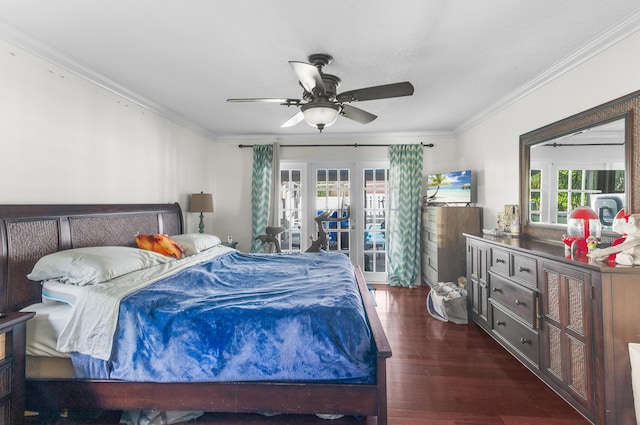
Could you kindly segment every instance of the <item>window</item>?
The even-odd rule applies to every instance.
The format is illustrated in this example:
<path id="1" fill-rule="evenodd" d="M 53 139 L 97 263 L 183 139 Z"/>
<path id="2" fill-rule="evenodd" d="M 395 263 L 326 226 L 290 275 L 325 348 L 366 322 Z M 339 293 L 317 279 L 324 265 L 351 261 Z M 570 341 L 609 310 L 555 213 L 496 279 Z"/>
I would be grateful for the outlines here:
<path id="1" fill-rule="evenodd" d="M 385 233 L 388 181 L 389 170 L 386 168 L 365 168 L 363 171 L 363 179 L 364 185 L 362 192 L 364 200 L 363 209 L 364 226 L 363 269 L 367 272 L 386 272 L 386 231 Z"/>
<path id="2" fill-rule="evenodd" d="M 350 223 L 347 208 L 350 208 L 350 169 L 346 168 L 316 168 L 315 191 L 316 195 L 314 211 L 316 216 L 329 211 L 331 221 L 324 222 L 324 230 L 327 234 L 327 251 L 335 251 L 342 252 L 349 255 L 350 241 Z M 344 221 L 339 219 L 345 217 Z"/>
<path id="3" fill-rule="evenodd" d="M 530 208 L 529 206 L 530 214 L 530 221 L 535 223 L 536 222 L 540 222 L 541 220 L 542 203 L 541 194 L 542 171 L 532 169 L 530 179 Z"/>
<path id="4" fill-rule="evenodd" d="M 592 170 L 570 169 L 560 169 L 558 173 L 557 194 L 556 198 L 557 204 L 556 222 L 560 224 L 567 224 L 567 219 L 570 212 L 577 207 L 590 204 L 590 194 L 607 193 L 619 193 L 624 192 L 624 170 Z"/>

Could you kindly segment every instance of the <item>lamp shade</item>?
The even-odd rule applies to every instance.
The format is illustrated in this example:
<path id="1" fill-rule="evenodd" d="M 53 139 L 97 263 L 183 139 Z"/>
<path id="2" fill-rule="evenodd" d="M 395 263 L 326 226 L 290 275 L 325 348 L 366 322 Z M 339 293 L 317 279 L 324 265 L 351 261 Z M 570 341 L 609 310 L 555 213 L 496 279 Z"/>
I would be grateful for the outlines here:
<path id="1" fill-rule="evenodd" d="M 587 206 L 581 206 L 576 208 L 569 214 L 568 219 L 599 219 L 598 214 L 594 210 Z"/>
<path id="2" fill-rule="evenodd" d="M 582 206 L 574 209 L 568 216 L 568 235 L 580 238 L 585 240 L 591 236 L 599 239 L 601 235 L 601 227 L 599 217 L 597 213 L 594 210 L 587 206 Z"/>
<path id="3" fill-rule="evenodd" d="M 330 102 L 313 102 L 301 106 L 301 110 L 303 114 L 305 122 L 314 127 L 318 128 L 321 133 L 323 129 L 334 124 L 340 111 L 340 106 Z"/>
<path id="4" fill-rule="evenodd" d="M 189 212 L 198 212 L 202 213 L 206 212 L 208 213 L 214 211 L 212 194 L 202 193 L 192 194 L 190 203 Z"/>

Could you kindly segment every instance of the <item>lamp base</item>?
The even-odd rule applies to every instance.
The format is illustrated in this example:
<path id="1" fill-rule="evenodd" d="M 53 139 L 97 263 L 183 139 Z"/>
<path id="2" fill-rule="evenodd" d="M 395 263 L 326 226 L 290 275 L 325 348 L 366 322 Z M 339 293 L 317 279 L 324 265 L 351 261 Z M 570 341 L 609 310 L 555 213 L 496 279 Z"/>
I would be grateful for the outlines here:
<path id="1" fill-rule="evenodd" d="M 199 233 L 204 233 L 204 222 L 203 217 L 204 217 L 203 213 L 200 213 L 199 231 Z"/>

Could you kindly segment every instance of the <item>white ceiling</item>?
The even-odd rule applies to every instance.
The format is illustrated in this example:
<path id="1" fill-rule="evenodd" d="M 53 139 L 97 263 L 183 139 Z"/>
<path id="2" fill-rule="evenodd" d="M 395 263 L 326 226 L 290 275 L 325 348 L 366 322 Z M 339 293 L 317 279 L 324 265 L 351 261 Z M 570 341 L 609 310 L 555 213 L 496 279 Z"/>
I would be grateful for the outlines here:
<path id="1" fill-rule="evenodd" d="M 306 61 L 311 53 L 330 53 L 335 59 L 324 71 L 343 79 L 337 92 L 410 80 L 416 88 L 413 96 L 358 103 L 357 107 L 378 115 L 378 119 L 365 125 L 343 118 L 324 132 L 338 134 L 417 134 L 441 132 L 455 133 L 640 28 L 640 3 L 636 0 L 357 0 L 235 0 L 0 0 L 0 37 L 98 83 L 206 135 L 225 137 L 283 137 L 314 134 L 318 131 L 302 123 L 290 128 L 279 128 L 297 110 L 272 103 L 235 104 L 226 102 L 227 98 L 257 97 L 300 98 L 302 93 L 288 60 Z"/>

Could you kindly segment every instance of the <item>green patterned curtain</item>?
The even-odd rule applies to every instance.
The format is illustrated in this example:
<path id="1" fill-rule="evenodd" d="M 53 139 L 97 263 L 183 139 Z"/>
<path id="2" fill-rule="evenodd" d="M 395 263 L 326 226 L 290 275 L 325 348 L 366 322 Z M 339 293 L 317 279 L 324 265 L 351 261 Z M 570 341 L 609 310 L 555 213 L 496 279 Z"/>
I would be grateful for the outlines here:
<path id="1" fill-rule="evenodd" d="M 415 287 L 415 282 L 419 274 L 420 266 L 420 250 L 419 233 L 422 186 L 423 148 L 422 144 L 412 144 L 410 145 L 392 145 L 389 150 L 390 164 L 390 189 L 389 194 L 390 204 L 388 233 L 389 237 L 389 248 L 388 261 L 389 269 L 388 278 L 391 286 Z"/>
<path id="2" fill-rule="evenodd" d="M 253 151 L 252 190 L 252 245 L 251 252 L 262 252 L 263 249 L 261 241 L 255 239 L 258 236 L 264 234 L 268 224 L 270 208 L 270 198 L 272 178 L 273 149 L 273 145 L 254 145 Z"/>

